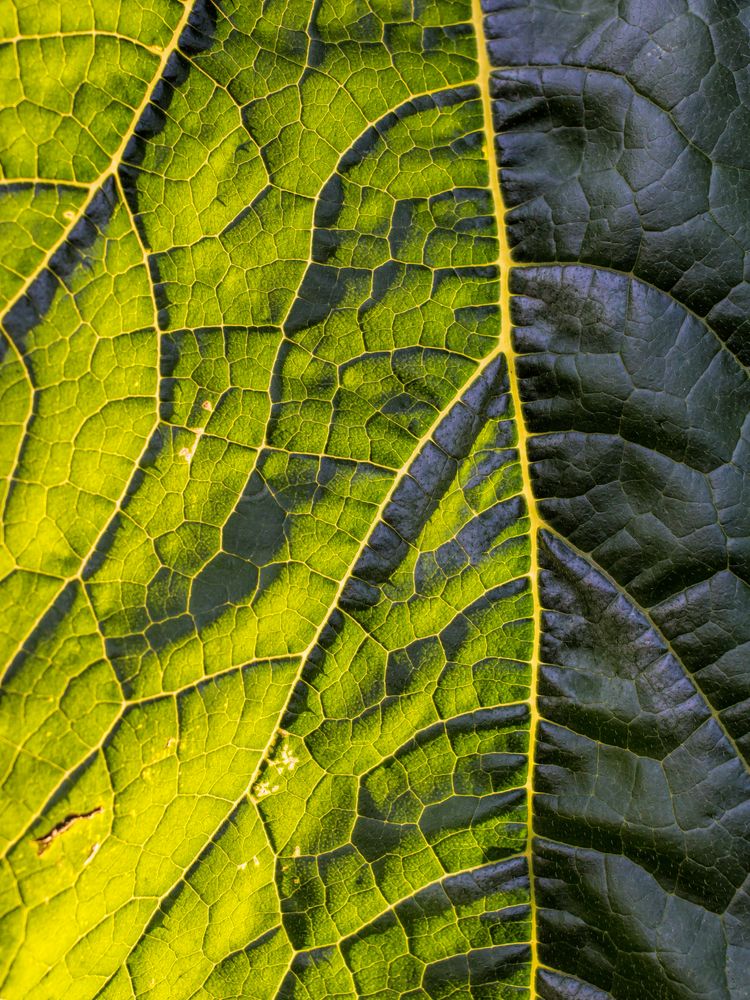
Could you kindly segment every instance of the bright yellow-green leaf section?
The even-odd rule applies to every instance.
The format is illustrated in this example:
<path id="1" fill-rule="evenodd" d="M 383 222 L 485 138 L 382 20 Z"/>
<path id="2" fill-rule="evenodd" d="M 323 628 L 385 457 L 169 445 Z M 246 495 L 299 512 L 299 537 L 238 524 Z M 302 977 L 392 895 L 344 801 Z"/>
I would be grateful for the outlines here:
<path id="1" fill-rule="evenodd" d="M 531 964 L 527 847 L 527 763 L 533 619 L 528 515 L 501 324 L 497 188 L 489 183 L 487 80 L 480 81 L 469 0 L 341 0 L 154 3 L 20 3 L 2 8 L 0 212 L 4 350 L 0 378 L 3 539 L 0 591 L 4 672 L 0 702 L 0 939 L 1 998 L 398 998 L 527 997 Z"/>

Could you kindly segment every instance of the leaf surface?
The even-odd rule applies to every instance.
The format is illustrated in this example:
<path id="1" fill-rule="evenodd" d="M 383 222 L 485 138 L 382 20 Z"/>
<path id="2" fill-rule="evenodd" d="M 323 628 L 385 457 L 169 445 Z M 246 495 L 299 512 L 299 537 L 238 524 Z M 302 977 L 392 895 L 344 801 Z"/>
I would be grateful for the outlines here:
<path id="1" fill-rule="evenodd" d="M 0 690 L 0 997 L 36 1000 L 251 998 L 743 1000 L 748 958 L 748 572 L 745 164 L 747 28 L 720 4 L 641 4 L 621 15 L 607 3 L 420 0 L 88 3 L 16 7 L 0 21 L 7 106 L 1 113 L 2 329 L 2 686 Z"/>

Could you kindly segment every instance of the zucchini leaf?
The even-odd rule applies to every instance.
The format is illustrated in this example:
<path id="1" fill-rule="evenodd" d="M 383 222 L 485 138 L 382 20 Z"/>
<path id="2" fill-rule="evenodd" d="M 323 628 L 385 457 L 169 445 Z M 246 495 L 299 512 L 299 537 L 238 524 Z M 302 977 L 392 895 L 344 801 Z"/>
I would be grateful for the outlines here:
<path id="1" fill-rule="evenodd" d="M 0 222 L 2 257 L 0 646 L 0 996 L 5 1000 L 357 1000 L 747 1000 L 750 957 L 750 673 L 747 293 L 750 35 L 742 12 L 719 0 L 625 3 L 585 0 L 119 0 L 13 2 L 0 15 Z"/>

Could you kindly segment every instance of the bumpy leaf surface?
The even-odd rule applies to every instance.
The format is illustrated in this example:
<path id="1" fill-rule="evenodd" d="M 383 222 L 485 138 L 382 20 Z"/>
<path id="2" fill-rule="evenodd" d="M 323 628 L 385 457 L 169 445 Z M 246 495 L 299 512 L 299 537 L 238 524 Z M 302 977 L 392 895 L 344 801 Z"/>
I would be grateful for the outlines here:
<path id="1" fill-rule="evenodd" d="M 722 0 L 410 0 L 17 0 L 0 11 L 0 214 L 2 265 L 0 642 L 0 996 L 5 1000 L 358 1000 L 748 1000 L 750 996 L 750 566 L 749 409 L 750 25 L 744 5 Z"/>

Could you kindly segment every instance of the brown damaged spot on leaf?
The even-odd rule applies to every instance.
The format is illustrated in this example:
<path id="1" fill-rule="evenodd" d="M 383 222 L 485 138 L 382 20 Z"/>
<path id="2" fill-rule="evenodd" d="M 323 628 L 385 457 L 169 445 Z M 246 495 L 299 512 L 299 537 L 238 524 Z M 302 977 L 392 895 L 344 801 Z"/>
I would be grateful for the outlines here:
<path id="1" fill-rule="evenodd" d="M 77 821 L 89 819 L 103 812 L 103 807 L 98 806 L 88 812 L 81 814 L 71 814 L 67 816 L 53 827 L 48 833 L 40 837 L 34 839 L 37 846 L 37 852 L 39 856 L 43 855 L 55 840 L 73 826 Z"/>

